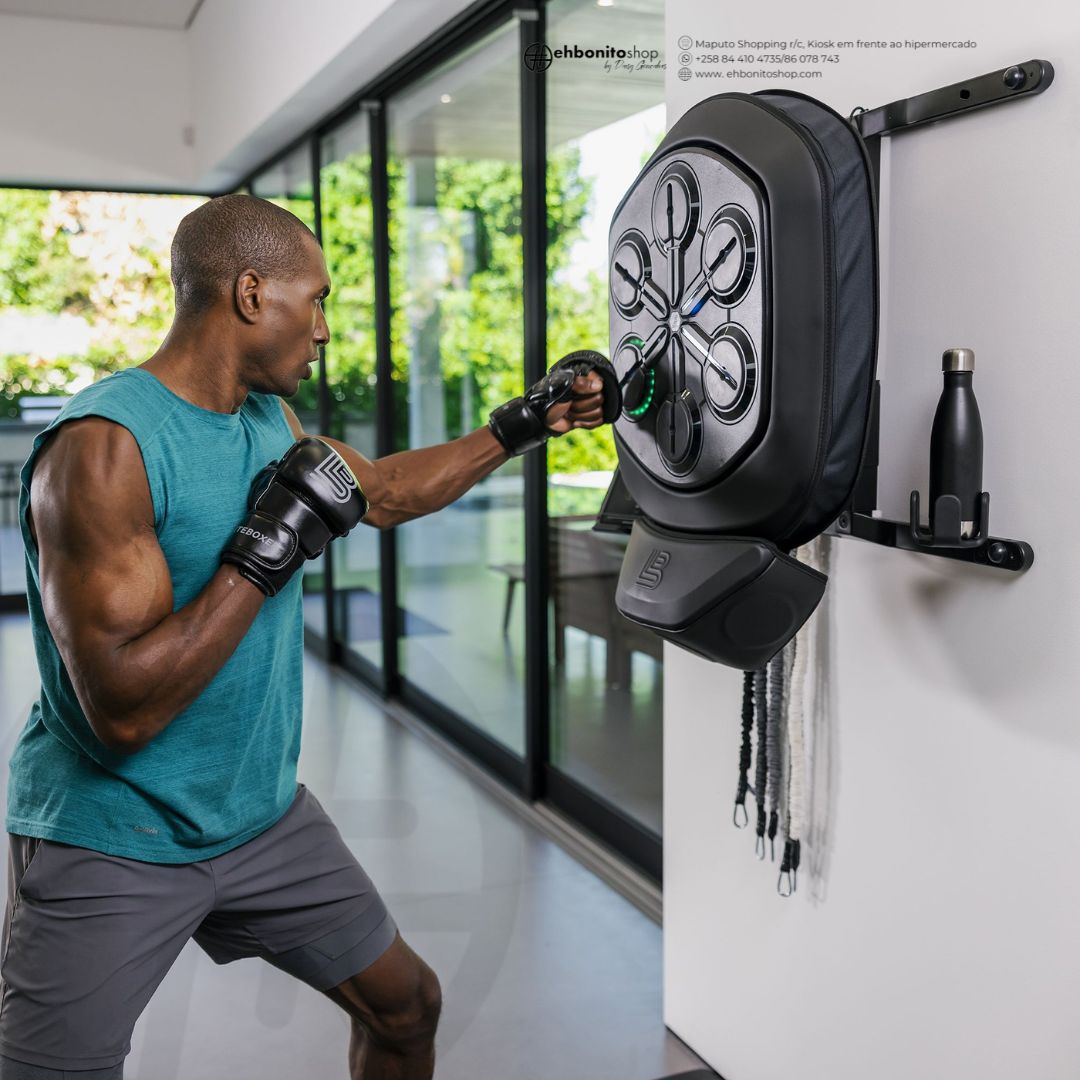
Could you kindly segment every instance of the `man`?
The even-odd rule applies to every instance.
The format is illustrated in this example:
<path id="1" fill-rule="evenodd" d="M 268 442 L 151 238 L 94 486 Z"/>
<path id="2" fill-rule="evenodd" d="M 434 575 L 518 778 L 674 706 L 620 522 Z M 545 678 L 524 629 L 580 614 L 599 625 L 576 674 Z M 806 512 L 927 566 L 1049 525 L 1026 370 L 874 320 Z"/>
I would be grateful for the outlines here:
<path id="1" fill-rule="evenodd" d="M 619 389 L 610 365 L 596 353 L 571 354 L 525 394 L 493 411 L 488 425 L 450 442 L 370 461 L 340 441 L 309 438 L 282 397 L 294 394 L 330 336 L 321 305 L 331 287 L 322 253 L 312 233 L 293 215 L 263 200 L 237 195 L 211 200 L 182 220 L 171 248 L 176 318 L 160 349 L 145 363 L 101 380 L 75 396 L 36 441 L 22 473 L 20 520 L 27 551 L 28 603 L 43 688 L 11 757 L 6 829 L 11 835 L 0 1010 L 0 1080 L 57 1080 L 76 1070 L 89 1080 L 120 1077 L 135 1021 L 190 936 L 218 963 L 257 955 L 328 995 L 353 1019 L 348 1066 L 353 1079 L 431 1078 L 441 986 L 434 972 L 403 940 L 375 887 L 311 792 L 295 782 L 302 706 L 301 565 L 361 521 L 381 530 L 446 506 L 512 456 L 573 428 L 597 426 L 618 412 Z"/>

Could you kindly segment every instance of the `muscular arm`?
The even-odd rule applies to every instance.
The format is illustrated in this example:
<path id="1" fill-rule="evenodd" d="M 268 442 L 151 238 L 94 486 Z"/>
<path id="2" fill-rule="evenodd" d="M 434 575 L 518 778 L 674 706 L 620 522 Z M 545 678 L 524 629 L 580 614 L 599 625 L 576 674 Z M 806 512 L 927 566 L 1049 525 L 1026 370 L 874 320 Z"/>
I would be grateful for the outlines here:
<path id="1" fill-rule="evenodd" d="M 484 427 L 441 445 L 400 452 L 372 461 L 341 441 L 319 435 L 320 439 L 335 448 L 353 471 L 369 504 L 364 523 L 385 529 L 440 509 L 454 501 L 508 459 L 508 454 L 488 428 Z M 302 425 L 289 405 L 282 398 L 282 407 L 293 434 L 298 439 L 304 436 Z"/>
<path id="2" fill-rule="evenodd" d="M 200 694 L 236 649 L 266 597 L 231 566 L 221 566 L 198 596 L 174 613 L 171 577 L 155 533 L 151 496 L 139 448 L 129 430 L 100 417 L 89 417 L 64 424 L 41 452 L 32 477 L 30 529 L 38 548 L 43 610 L 83 711 L 99 741 L 112 750 L 131 754 L 145 745 Z"/>
<path id="3" fill-rule="evenodd" d="M 362 521 L 383 530 L 436 511 L 454 502 L 477 483 L 509 459 L 509 455 L 488 427 L 484 426 L 454 440 L 434 446 L 403 451 L 371 461 L 347 444 L 322 435 L 316 436 L 335 448 L 353 471 L 370 506 Z M 574 385 L 579 394 L 593 394 L 555 407 L 548 414 L 549 427 L 558 433 L 578 427 L 593 428 L 601 424 L 600 381 L 579 376 Z M 301 423 L 289 405 L 282 398 L 282 408 L 295 438 L 304 437 Z"/>

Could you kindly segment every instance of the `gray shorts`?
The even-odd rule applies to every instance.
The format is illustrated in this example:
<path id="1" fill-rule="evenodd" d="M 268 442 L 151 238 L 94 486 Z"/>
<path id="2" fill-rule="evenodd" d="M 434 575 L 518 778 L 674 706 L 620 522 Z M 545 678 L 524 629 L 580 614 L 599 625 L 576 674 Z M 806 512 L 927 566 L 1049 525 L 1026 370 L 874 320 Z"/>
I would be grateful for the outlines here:
<path id="1" fill-rule="evenodd" d="M 272 827 L 236 848 L 208 860 L 183 864 L 147 863 L 48 840 L 10 834 L 9 888 L 0 963 L 0 1080 L 59 1080 L 68 1069 L 86 1080 L 120 1077 L 135 1022 L 190 937 L 218 964 L 256 955 L 319 990 L 329 989 L 372 964 L 393 943 L 398 929 L 371 881 L 314 795 L 301 783 L 290 809 Z"/>

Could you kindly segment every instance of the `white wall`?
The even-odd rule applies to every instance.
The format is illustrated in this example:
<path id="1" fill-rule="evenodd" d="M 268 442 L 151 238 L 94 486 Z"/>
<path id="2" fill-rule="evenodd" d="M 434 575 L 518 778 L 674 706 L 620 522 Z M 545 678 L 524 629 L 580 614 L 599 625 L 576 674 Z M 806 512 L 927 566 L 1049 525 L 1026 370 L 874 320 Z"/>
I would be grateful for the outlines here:
<path id="1" fill-rule="evenodd" d="M 1080 664 L 1080 570 L 1076 558 L 1080 521 L 1075 464 L 1080 457 L 1080 314 L 1075 275 L 1080 209 L 1075 193 L 1080 167 L 1080 15 L 1061 0 L 1014 5 L 914 0 L 902 8 L 866 8 L 829 0 L 812 7 L 790 0 L 717 14 L 708 0 L 668 0 L 667 37 L 747 37 L 975 38 L 980 47 L 967 53 L 848 53 L 824 81 L 782 84 L 820 97 L 845 114 L 1038 56 L 1054 62 L 1058 77 L 1045 94 L 910 132 L 884 145 L 882 207 L 883 267 L 881 512 L 903 518 L 912 486 L 926 492 L 927 444 L 945 346 L 964 345 L 977 350 L 975 384 L 986 436 L 984 485 L 991 493 L 991 531 L 1033 543 L 1037 562 L 1023 577 L 841 539 L 832 541 L 833 573 L 819 621 L 823 697 L 816 712 L 815 820 L 795 898 L 776 896 L 777 866 L 755 861 L 751 831 L 734 830 L 730 819 L 738 766 L 740 674 L 665 648 L 665 1020 L 728 1080 L 908 1080 L 916 1078 L 1062 1080 L 1080 1075 L 1080 932 L 1075 911 L 1080 890 Z M 669 121 L 711 93 L 767 85 L 678 78 L 668 64 Z"/>
<path id="2" fill-rule="evenodd" d="M 0 185 L 32 184 L 158 190 L 226 190 L 468 6 L 470 0 L 311 0 L 301 5 L 285 0 L 206 0 L 189 30 L 150 30 L 59 19 L 0 15 Z"/>
<path id="3" fill-rule="evenodd" d="M 0 184 L 115 186 L 157 190 L 188 186 L 193 180 L 194 153 L 184 140 L 184 127 L 191 122 L 187 44 L 184 31 L 137 28 L 0 14 Z"/>

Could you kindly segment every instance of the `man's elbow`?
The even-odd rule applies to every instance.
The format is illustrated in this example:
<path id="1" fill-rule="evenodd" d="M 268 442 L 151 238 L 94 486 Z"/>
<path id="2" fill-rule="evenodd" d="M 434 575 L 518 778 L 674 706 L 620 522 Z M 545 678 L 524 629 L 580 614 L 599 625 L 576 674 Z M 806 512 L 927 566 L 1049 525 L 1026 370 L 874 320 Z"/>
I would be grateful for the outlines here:
<path id="1" fill-rule="evenodd" d="M 132 756 L 145 745 L 143 741 L 127 731 L 120 729 L 104 729 L 92 724 L 92 729 L 99 742 L 110 751 L 125 756 Z"/>
<path id="2" fill-rule="evenodd" d="M 138 752 L 142 750 L 145 744 L 142 740 L 132 740 L 122 739 L 118 741 L 114 740 L 111 744 L 106 744 L 107 748 L 120 755 L 126 757 L 134 756 Z"/>
<path id="3" fill-rule="evenodd" d="M 138 726 L 133 723 L 117 721 L 115 712 L 103 712 L 99 710 L 83 710 L 92 732 L 98 740 L 106 749 L 124 756 L 132 756 L 145 746 L 147 741 L 140 732 Z"/>

